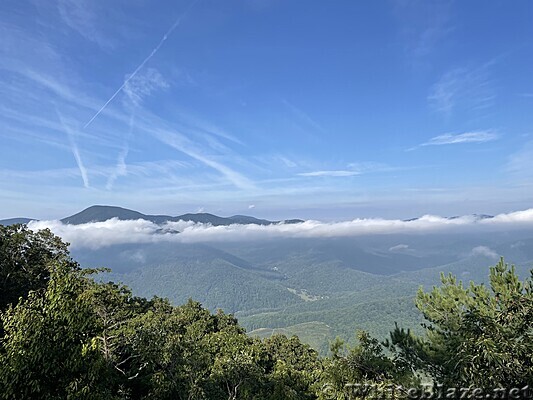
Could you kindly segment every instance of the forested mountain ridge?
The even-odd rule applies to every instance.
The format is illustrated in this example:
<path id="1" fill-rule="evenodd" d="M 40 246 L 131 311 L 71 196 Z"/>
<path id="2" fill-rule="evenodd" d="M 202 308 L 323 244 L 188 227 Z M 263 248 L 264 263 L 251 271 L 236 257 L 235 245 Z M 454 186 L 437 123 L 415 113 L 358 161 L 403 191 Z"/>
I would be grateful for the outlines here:
<path id="1" fill-rule="evenodd" d="M 215 226 L 225 226 L 233 224 L 247 224 L 268 225 L 283 222 L 291 223 L 304 222 L 300 220 L 276 221 L 270 221 L 242 215 L 237 215 L 229 217 L 222 217 L 207 213 L 190 213 L 177 216 L 161 215 L 149 215 L 120 207 L 113 206 L 93 205 L 71 216 L 61 219 L 62 223 L 75 225 L 93 222 L 102 222 L 114 218 L 121 220 L 134 220 L 141 219 L 158 224 L 162 224 L 166 222 L 187 221 L 185 222 L 206 223 Z"/>
<path id="2" fill-rule="evenodd" d="M 12 218 L 0 220 L 0 225 L 9 226 L 9 225 L 22 224 L 26 224 L 33 220 L 35 220 L 34 219 L 22 217 L 15 217 L 17 218 Z"/>
<path id="3" fill-rule="evenodd" d="M 227 226 L 233 224 L 243 224 L 268 225 L 280 223 L 299 223 L 304 221 L 297 219 L 293 219 L 277 221 L 271 221 L 264 219 L 259 219 L 251 216 L 241 215 L 236 215 L 228 217 L 222 217 L 208 213 L 189 213 L 177 216 L 163 215 L 154 215 L 144 214 L 137 211 L 115 206 L 93 205 L 75 214 L 61 219 L 62 223 L 76 225 L 94 222 L 103 222 L 115 218 L 119 220 L 136 220 L 140 219 L 152 222 L 156 224 L 163 224 L 166 222 L 173 222 L 180 221 L 210 224 L 214 226 Z M 28 218 L 9 218 L 0 220 L 0 225 L 11 225 L 20 223 L 24 224 L 36 219 Z"/>

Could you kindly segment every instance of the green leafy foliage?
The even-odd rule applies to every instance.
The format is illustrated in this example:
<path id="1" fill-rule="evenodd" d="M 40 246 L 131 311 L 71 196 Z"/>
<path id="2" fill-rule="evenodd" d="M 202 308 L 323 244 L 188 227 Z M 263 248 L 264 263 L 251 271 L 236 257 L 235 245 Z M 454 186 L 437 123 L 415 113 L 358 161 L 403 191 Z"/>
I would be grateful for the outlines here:
<path id="1" fill-rule="evenodd" d="M 328 389 L 329 399 L 334 394 L 336 399 L 362 398 L 379 396 L 380 392 L 385 393 L 389 388 L 396 389 L 387 393 L 387 398 L 405 398 L 405 388 L 418 386 L 420 382 L 408 363 L 395 360 L 386 355 L 384 345 L 364 331 L 357 331 L 358 345 L 351 347 L 345 345 L 339 338 L 331 345 L 332 357 L 325 360 L 325 376 L 324 381 Z"/>
<path id="2" fill-rule="evenodd" d="M 264 352 L 267 354 L 266 368 L 265 369 L 269 383 L 264 392 L 264 399 L 291 399 L 293 400 L 314 399 L 316 391 L 318 387 L 324 371 L 322 360 L 319 359 L 317 353 L 307 345 L 301 343 L 299 339 L 295 336 L 289 337 L 282 335 L 275 335 L 263 341 Z"/>
<path id="3" fill-rule="evenodd" d="M 28 230 L 25 225 L 18 225 L 4 226 L 0 225 L 0 310 L 5 310 L 8 305 L 17 302 L 19 298 L 27 296 L 30 290 L 45 289 L 50 275 L 50 270 L 54 262 L 61 262 L 73 269 L 78 267 L 70 258 L 67 247 L 58 237 L 53 235 L 50 230 L 42 230 L 35 232 Z"/>
<path id="4" fill-rule="evenodd" d="M 2 316 L 4 331 L 0 356 L 0 382 L 3 389 L 0 397 L 7 399 L 24 399 L 37 397 L 46 399 L 59 398 L 96 398 L 108 394 L 106 387 L 110 377 L 97 351 L 91 345 L 91 339 L 98 335 L 96 316 L 91 308 L 91 304 L 84 298 L 83 293 L 87 288 L 88 282 L 79 271 L 72 271 L 68 265 L 56 264 L 53 269 L 45 292 L 34 291 L 29 294 L 28 298 L 22 300 L 15 306 L 10 306 Z"/>

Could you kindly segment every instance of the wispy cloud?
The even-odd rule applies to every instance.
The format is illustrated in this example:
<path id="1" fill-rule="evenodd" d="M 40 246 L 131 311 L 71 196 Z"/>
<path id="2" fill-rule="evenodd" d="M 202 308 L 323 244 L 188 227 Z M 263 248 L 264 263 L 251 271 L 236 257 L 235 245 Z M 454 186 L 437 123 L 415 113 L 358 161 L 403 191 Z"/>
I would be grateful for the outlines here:
<path id="1" fill-rule="evenodd" d="M 528 180 L 533 177 L 533 140 L 525 144 L 520 150 L 510 155 L 507 162 L 506 167 L 506 171 L 512 174 L 517 178 L 522 179 L 526 179 Z"/>
<path id="2" fill-rule="evenodd" d="M 128 132 L 124 139 L 124 143 L 122 148 L 118 153 L 116 166 L 113 172 L 109 176 L 106 185 L 106 190 L 111 190 L 116 180 L 121 176 L 126 176 L 128 171 L 127 170 L 126 159 L 129 153 L 129 141 L 131 137 L 133 132 L 134 118 L 134 112 L 132 111 L 129 122 Z"/>
<path id="3" fill-rule="evenodd" d="M 129 146 L 125 145 L 124 149 L 118 153 L 117 162 L 115 169 L 109 176 L 106 185 L 106 190 L 112 190 L 114 184 L 117 179 L 122 176 L 126 176 L 128 171 L 127 169 L 126 160 L 129 150 Z"/>
<path id="4" fill-rule="evenodd" d="M 291 113 L 291 114 L 297 118 L 299 122 L 303 124 L 305 129 L 309 129 L 310 128 L 314 131 L 321 133 L 326 133 L 325 129 L 308 114 L 285 99 L 281 101 L 287 108 Z"/>
<path id="5" fill-rule="evenodd" d="M 86 39 L 95 43 L 101 47 L 109 50 L 114 47 L 113 41 L 100 30 L 98 28 L 98 22 L 100 18 L 95 9 L 96 1 L 74 0 L 59 0 L 57 6 L 61 18 L 68 26 Z"/>
<path id="6" fill-rule="evenodd" d="M 344 170 L 321 170 L 317 171 L 314 171 L 302 173 L 298 173 L 297 175 L 299 176 L 310 177 L 347 177 L 359 175 L 362 174 L 358 171 Z"/>
<path id="7" fill-rule="evenodd" d="M 354 162 L 347 165 L 350 170 L 357 171 L 361 173 L 374 172 L 381 172 L 395 170 L 398 169 L 388 165 L 384 163 L 378 162 Z"/>
<path id="8" fill-rule="evenodd" d="M 53 107 L 49 113 L 47 110 L 40 115 L 36 112 L 35 114 L 26 111 L 27 109 L 22 107 L 16 110 L 9 107 L 4 107 L 0 105 L 0 120 L 5 124 L 5 128 L 0 132 L 0 136 L 2 136 L 9 140 L 14 140 L 33 144 L 37 141 L 52 146 L 70 151 L 70 145 L 65 144 L 60 134 L 65 133 L 64 127 L 60 122 Z M 77 130 L 76 135 L 78 140 L 86 140 L 93 145 L 101 146 L 107 149 L 113 149 L 118 148 L 115 138 L 109 133 L 100 135 L 84 132 Z M 102 152 L 93 152 L 85 149 L 84 153 L 98 158 Z M 63 106 L 68 107 L 68 103 L 61 104 L 62 114 L 64 119 Z M 74 121 L 74 116 L 69 119 Z"/>
<path id="9" fill-rule="evenodd" d="M 23 71 L 18 71 L 19 74 L 32 81 L 53 92 L 53 93 L 66 100 L 77 100 L 78 105 L 83 106 L 83 104 L 78 97 L 74 95 L 69 87 L 63 84 L 49 76 L 30 69 L 26 69 Z M 86 106 L 92 106 L 87 104 Z"/>
<path id="10" fill-rule="evenodd" d="M 292 160 L 282 155 L 278 155 L 274 157 L 282 162 L 286 167 L 290 168 L 294 168 L 298 166 L 298 164 Z"/>
<path id="11" fill-rule="evenodd" d="M 149 161 L 129 163 L 127 167 L 127 174 L 139 178 L 147 178 L 152 182 L 156 176 L 160 178 L 167 176 L 172 177 L 181 170 L 190 169 L 191 165 L 187 162 L 176 160 L 160 160 L 156 161 Z M 108 175 L 110 171 L 104 167 L 100 167 L 102 173 Z"/>
<path id="12" fill-rule="evenodd" d="M 114 164 L 103 184 L 108 190 L 112 189 L 117 179 L 132 172 L 125 163 L 130 150 L 129 141 L 132 137 L 132 129 L 134 124 L 139 136 L 147 134 L 152 135 L 159 139 L 153 132 L 167 130 L 183 132 L 180 140 L 173 138 L 171 147 L 175 148 L 181 142 L 179 149 L 189 156 L 218 171 L 233 184 L 240 188 L 253 188 L 251 181 L 233 169 L 227 166 L 223 160 L 230 158 L 239 163 L 243 161 L 226 146 L 216 138 L 221 138 L 233 143 L 243 143 L 219 127 L 205 120 L 181 111 L 172 122 L 165 120 L 143 108 L 142 104 L 148 95 L 152 95 L 157 90 L 166 88 L 169 84 L 155 68 L 148 68 L 141 71 L 132 79 L 126 78 L 123 107 L 128 113 L 115 109 L 106 113 L 107 120 L 105 126 L 93 128 L 90 133 L 85 130 L 77 130 L 72 122 L 85 113 L 80 108 L 98 110 L 96 101 L 73 86 L 65 84 L 50 76 L 30 70 L 17 71 L 25 80 L 18 79 L 14 82 L 27 82 L 26 87 L 3 87 L 7 90 L 24 92 L 24 88 L 38 94 L 39 98 L 31 101 L 42 101 L 43 96 L 50 100 L 49 108 L 61 109 L 61 121 L 52 119 L 48 113 L 32 114 L 0 106 L 3 111 L 0 119 L 8 117 L 17 124 L 9 123 L 7 128 L 0 135 L 7 135 L 9 131 L 17 132 L 11 140 L 33 141 L 38 140 L 71 152 L 74 156 L 82 177 L 84 186 L 98 186 L 101 180 L 91 178 L 95 169 L 101 166 L 91 164 L 89 172 L 83 155 L 91 154 L 91 160 L 109 161 L 110 151 L 118 150 Z M 196 181 L 211 182 L 210 176 L 195 175 Z M 56 132 L 67 133 L 68 142 L 62 142 Z M 169 138 L 162 143 L 169 145 Z M 48 91 L 57 96 L 49 96 Z M 36 130 L 38 126 L 46 129 Z M 123 134 L 126 125 L 127 133 Z M 133 124 L 134 115 L 136 120 Z"/>
<path id="13" fill-rule="evenodd" d="M 244 145 L 244 143 L 234 135 L 230 133 L 218 126 L 208 121 L 203 118 L 196 115 L 190 111 L 186 110 L 177 110 L 180 116 L 180 120 L 183 124 L 186 129 L 193 129 L 199 132 L 226 140 L 240 145 Z"/>
<path id="14" fill-rule="evenodd" d="M 452 2 L 448 0 L 428 2 L 416 0 L 396 0 L 394 3 L 394 9 L 395 15 L 400 24 L 401 36 L 403 38 L 410 62 L 419 62 L 421 58 L 427 56 L 437 48 L 438 43 L 453 31 L 453 27 L 450 22 L 450 10 Z"/>
<path id="15" fill-rule="evenodd" d="M 350 163 L 347 165 L 348 169 L 334 170 L 321 170 L 299 173 L 296 175 L 307 177 L 347 177 L 360 175 L 365 173 L 392 170 L 393 168 L 387 165 L 382 163 L 372 162 L 359 162 L 357 163 Z"/>
<path id="16" fill-rule="evenodd" d="M 58 221 L 35 221 L 29 223 L 29 228 L 33 230 L 49 228 L 56 234 L 76 247 L 96 248 L 125 243 L 147 243 L 164 241 L 193 243 L 194 242 L 217 242 L 263 240 L 271 238 L 314 238 L 345 237 L 366 235 L 399 234 L 482 231 L 488 232 L 502 230 L 533 228 L 533 209 L 527 210 L 501 214 L 489 219 L 478 219 L 472 216 L 466 216 L 452 219 L 429 215 L 413 220 L 406 221 L 391 219 L 357 219 L 349 221 L 328 223 L 310 220 L 296 224 L 278 224 L 265 226 L 236 224 L 227 226 L 219 226 L 181 221 L 168 223 L 162 226 L 143 220 L 120 221 L 116 219 L 100 222 L 77 225 L 66 225 Z M 473 253 L 493 257 L 496 253 L 488 247 L 480 246 L 473 249 Z M 408 250 L 406 245 L 391 247 L 391 251 Z"/>
<path id="17" fill-rule="evenodd" d="M 128 131 L 123 140 L 124 143 L 117 156 L 117 161 L 115 169 L 111 175 L 109 175 L 106 185 L 106 190 L 111 190 L 115 182 L 119 177 L 127 175 L 127 170 L 126 159 L 129 153 L 129 141 L 133 133 L 134 122 L 136 110 L 141 106 L 143 99 L 152 94 L 155 90 L 169 87 L 169 85 L 159 72 L 154 68 L 147 68 L 145 71 L 138 74 L 132 79 L 125 78 L 124 92 L 127 98 L 125 106 L 131 110 L 128 127 Z"/>
<path id="18" fill-rule="evenodd" d="M 42 107 L 48 106 L 53 108 L 60 104 L 63 110 L 68 110 L 74 113 L 82 115 L 86 112 L 83 109 L 96 112 L 100 107 L 100 103 L 94 98 L 86 94 L 87 90 L 77 88 L 72 79 L 67 82 L 65 78 L 65 74 L 60 74 L 62 79 L 44 72 L 25 67 L 18 67 L 16 63 L 8 66 L 7 70 L 17 75 L 17 78 L 4 83 L 2 87 L 2 91 L 7 94 L 8 92 L 11 99 L 16 101 L 19 108 L 28 107 L 32 102 L 38 104 Z M 118 110 L 111 111 L 106 115 L 115 122 L 127 123 L 128 119 L 128 115 Z M 36 112 L 32 112 L 30 116 L 26 114 L 27 118 L 40 119 L 49 125 L 53 124 L 44 112 L 42 116 L 38 116 Z M 88 132 L 78 132 L 80 136 L 89 136 Z M 105 139 L 101 137 L 97 140 L 101 141 Z M 98 139 L 94 135 L 92 139 Z"/>
<path id="19" fill-rule="evenodd" d="M 171 85 L 166 81 L 158 70 L 154 68 L 147 68 L 144 72 L 138 74 L 131 78 L 129 75 L 125 77 L 124 93 L 126 94 L 128 100 L 135 106 L 140 106 L 144 98 L 150 95 L 155 91 L 159 89 L 167 89 Z"/>
<path id="20" fill-rule="evenodd" d="M 57 185 L 57 182 L 66 178 L 71 179 L 80 179 L 80 170 L 76 167 L 71 168 L 44 169 L 34 170 L 24 170 L 4 169 L 0 169 L 0 178 L 11 179 L 17 179 L 19 183 L 25 183 L 22 181 L 28 180 L 32 182 L 36 180 L 45 181 L 54 181 Z"/>
<path id="21" fill-rule="evenodd" d="M 201 162 L 207 166 L 217 171 L 229 180 L 232 184 L 241 189 L 249 189 L 254 187 L 253 183 L 247 178 L 241 174 L 220 162 L 206 155 L 183 135 L 178 133 L 161 130 L 151 130 L 151 133 L 162 142 L 175 149 Z"/>
<path id="22" fill-rule="evenodd" d="M 479 112 L 494 106 L 496 95 L 490 76 L 490 68 L 493 62 L 489 62 L 477 68 L 455 68 L 445 73 L 431 88 L 428 97 L 428 101 L 431 107 L 436 111 L 448 117 L 458 110 L 473 112 Z"/>
<path id="23" fill-rule="evenodd" d="M 139 162 L 130 163 L 127 167 L 127 171 L 129 176 L 135 177 L 137 182 L 144 186 L 151 182 L 160 179 L 160 181 L 155 184 L 168 183 L 168 179 L 164 178 L 171 178 L 179 171 L 190 169 L 191 165 L 183 161 L 173 160 L 157 160 L 159 161 Z M 78 167 L 70 168 L 43 169 L 29 170 L 0 169 L 0 177 L 11 178 L 16 178 L 20 180 L 39 181 L 50 182 L 50 186 L 56 184 L 58 180 L 65 178 L 79 178 L 81 175 Z M 91 177 L 108 178 L 115 170 L 117 166 L 109 165 L 93 165 L 91 169 Z"/>
<path id="24" fill-rule="evenodd" d="M 189 13 L 192 8 L 199 0 L 194 0 L 185 11 L 185 12 L 181 14 L 163 36 L 157 45 L 153 49 L 150 53 L 125 80 L 122 84 L 103 105 L 84 126 L 84 129 L 88 127 L 98 116 L 114 99 L 139 72 L 146 64 L 150 59 L 154 57 L 165 42 L 168 38 L 181 23 L 184 17 Z"/>
<path id="25" fill-rule="evenodd" d="M 472 143 L 484 143 L 496 140 L 499 138 L 499 135 L 491 131 L 475 131 L 471 132 L 467 132 L 459 134 L 453 134 L 449 133 L 437 136 L 432 138 L 426 142 L 414 147 L 408 150 L 413 150 L 420 147 L 431 146 L 436 146 L 457 144 Z"/>
<path id="26" fill-rule="evenodd" d="M 0 137 L 4 140 L 12 140 L 24 143 L 40 143 L 63 150 L 70 151 L 70 146 L 64 143 L 65 142 L 56 136 L 52 135 L 29 128 L 24 128 L 17 126 L 13 126 L 14 124 L 7 124 L 0 132 Z"/>
<path id="27" fill-rule="evenodd" d="M 63 57 L 54 45 L 43 39 L 43 36 L 37 35 L 20 28 L 6 9 L 4 9 L 0 16 L 0 36 L 2 39 L 0 42 L 0 68 L 13 72 L 24 71 L 37 60 L 39 61 L 39 70 L 43 71 L 56 72 L 63 71 Z"/>

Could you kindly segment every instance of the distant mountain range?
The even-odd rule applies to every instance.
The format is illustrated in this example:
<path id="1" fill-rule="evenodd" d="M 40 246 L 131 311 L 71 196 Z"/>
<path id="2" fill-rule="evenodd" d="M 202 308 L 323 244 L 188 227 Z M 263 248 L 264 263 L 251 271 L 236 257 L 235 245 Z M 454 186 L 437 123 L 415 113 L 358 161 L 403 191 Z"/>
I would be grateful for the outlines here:
<path id="1" fill-rule="evenodd" d="M 149 215 L 125 208 L 113 206 L 95 205 L 85 209 L 78 213 L 61 219 L 62 223 L 76 225 L 93 222 L 102 222 L 114 218 L 121 220 L 134 220 L 143 219 L 158 224 L 163 224 L 166 222 L 187 221 L 210 224 L 214 226 L 225 226 L 233 224 L 239 224 L 246 225 L 250 224 L 259 225 L 267 225 L 276 224 L 282 222 L 288 224 L 304 222 L 302 220 L 296 219 L 277 221 L 271 221 L 243 215 L 237 215 L 229 217 L 222 217 L 207 213 L 190 213 L 177 216 L 161 215 Z M 9 219 L 0 220 L 0 225 L 9 225 L 21 223 L 25 224 L 35 219 L 27 218 L 13 218 Z"/>
<path id="2" fill-rule="evenodd" d="M 300 219 L 293 219 L 277 221 L 266 220 L 244 215 L 236 215 L 228 217 L 223 217 L 207 213 L 189 213 L 177 216 L 144 214 L 137 211 L 115 206 L 93 205 L 76 214 L 61 219 L 62 223 L 76 225 L 93 222 L 103 222 L 113 218 L 121 220 L 136 220 L 141 219 L 149 221 L 159 225 L 169 222 L 183 221 L 210 224 L 214 226 L 226 226 L 234 224 L 249 225 L 269 225 L 281 223 L 290 224 L 305 222 Z M 17 217 L 8 219 L 0 220 L 0 225 L 26 224 L 37 219 Z M 482 214 L 473 214 L 470 216 L 477 220 L 489 219 L 494 217 L 492 215 Z M 419 220 L 419 217 L 403 220 L 407 222 Z M 460 216 L 446 217 L 451 220 L 460 218 Z"/>
<path id="3" fill-rule="evenodd" d="M 20 217 L 18 218 L 12 218 L 8 219 L 0 220 L 0 225 L 9 226 L 9 225 L 20 224 L 26 224 L 35 219 L 27 218 Z"/>
<path id="4" fill-rule="evenodd" d="M 476 220 L 481 220 L 494 218 L 494 216 L 493 215 L 483 214 L 469 214 L 471 215 L 460 216 L 442 217 L 449 220 L 453 220 L 461 218 L 467 216 L 471 217 Z M 421 219 L 421 217 L 416 217 L 414 218 L 406 219 L 403 221 L 407 222 L 416 221 Z"/>

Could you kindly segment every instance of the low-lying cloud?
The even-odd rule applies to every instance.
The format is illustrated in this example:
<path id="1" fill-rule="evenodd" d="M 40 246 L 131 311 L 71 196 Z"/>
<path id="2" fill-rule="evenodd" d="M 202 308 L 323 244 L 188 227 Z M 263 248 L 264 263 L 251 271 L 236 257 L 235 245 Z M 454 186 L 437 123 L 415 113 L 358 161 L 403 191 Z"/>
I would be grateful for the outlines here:
<path id="1" fill-rule="evenodd" d="M 473 248 L 471 252 L 472 257 L 473 256 L 483 256 L 494 259 L 498 259 L 500 256 L 495 251 L 490 248 L 486 246 L 476 246 L 478 247 Z"/>
<path id="2" fill-rule="evenodd" d="M 389 248 L 389 251 L 393 252 L 404 251 L 409 249 L 409 246 L 406 244 L 398 244 L 400 245 L 396 245 Z"/>
<path id="3" fill-rule="evenodd" d="M 487 231 L 533 228 L 533 209 L 496 215 L 492 218 L 481 218 L 474 216 L 464 216 L 450 219 L 438 216 L 426 215 L 420 218 L 406 221 L 402 220 L 372 218 L 338 222 L 324 222 L 309 220 L 295 224 L 251 225 L 234 224 L 227 226 L 214 226 L 206 224 L 182 221 L 170 222 L 160 225 L 144 220 L 119 220 L 115 218 L 102 222 L 95 222 L 78 225 L 64 224 L 60 221 L 32 221 L 27 225 L 33 230 L 48 228 L 74 247 L 97 248 L 119 244 L 136 243 L 174 242 L 186 243 L 244 241 L 283 238 L 324 238 L 390 234 L 422 234 L 448 232 Z"/>

